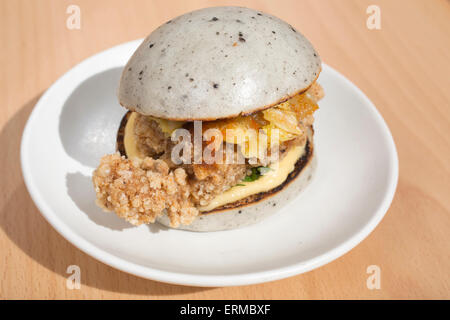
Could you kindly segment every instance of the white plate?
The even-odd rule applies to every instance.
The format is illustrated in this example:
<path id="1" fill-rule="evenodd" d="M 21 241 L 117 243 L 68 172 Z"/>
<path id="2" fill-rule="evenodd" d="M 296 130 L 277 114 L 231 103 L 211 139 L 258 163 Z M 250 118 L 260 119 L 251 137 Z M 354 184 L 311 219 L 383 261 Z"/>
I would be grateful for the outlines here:
<path id="1" fill-rule="evenodd" d="M 258 283 L 283 278 L 311 270 L 332 261 L 350 250 L 366 237 L 382 219 L 392 200 L 398 179 L 398 161 L 395 146 L 389 130 L 376 108 L 360 90 L 343 76 L 325 64 L 319 80 L 326 93 L 316 114 L 315 137 L 318 166 L 315 178 L 307 189 L 278 213 L 259 224 L 237 230 L 207 233 L 195 233 L 177 230 L 168 230 L 158 225 L 133 227 L 110 213 L 105 213 L 94 205 L 95 196 L 90 177 L 101 156 L 115 151 L 115 139 L 120 120 L 125 111 L 117 102 L 116 91 L 122 67 L 142 40 L 138 40 L 114 47 L 87 59 L 68 72 L 52 85 L 35 106 L 24 131 L 21 148 L 21 160 L 24 179 L 34 201 L 48 222 L 64 237 L 84 252 L 113 267 L 143 277 L 170 283 L 200 286 L 225 286 Z"/>

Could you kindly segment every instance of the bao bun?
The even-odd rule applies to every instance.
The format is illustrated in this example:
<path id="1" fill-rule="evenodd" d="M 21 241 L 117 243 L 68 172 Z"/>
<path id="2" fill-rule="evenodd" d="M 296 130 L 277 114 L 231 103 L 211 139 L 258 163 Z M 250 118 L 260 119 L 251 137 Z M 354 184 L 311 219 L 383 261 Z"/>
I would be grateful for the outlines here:
<path id="1" fill-rule="evenodd" d="M 121 105 L 140 114 L 174 120 L 211 120 L 234 117 L 240 114 L 247 114 L 273 106 L 307 89 L 319 75 L 321 68 L 320 58 L 308 40 L 290 25 L 271 15 L 250 9 L 239 7 L 212 7 L 188 13 L 169 21 L 150 34 L 137 50 L 127 64 L 122 75 L 118 91 L 119 101 Z"/>

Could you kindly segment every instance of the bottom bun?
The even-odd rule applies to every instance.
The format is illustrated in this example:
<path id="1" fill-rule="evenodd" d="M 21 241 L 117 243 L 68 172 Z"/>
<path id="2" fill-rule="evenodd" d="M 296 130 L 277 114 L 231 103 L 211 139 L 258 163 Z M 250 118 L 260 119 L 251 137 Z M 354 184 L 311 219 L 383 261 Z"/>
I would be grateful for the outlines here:
<path id="1" fill-rule="evenodd" d="M 294 198 L 309 184 L 315 172 L 317 161 L 315 155 L 312 139 L 308 140 L 304 155 L 297 160 L 294 170 L 291 172 L 283 184 L 271 190 L 254 195 L 244 199 L 210 211 L 200 213 L 198 217 L 189 225 L 180 225 L 177 229 L 200 232 L 228 230 L 242 227 L 254 224 L 277 212 L 285 205 Z M 170 228 L 170 220 L 166 214 L 157 218 L 156 221 L 165 226 Z"/>

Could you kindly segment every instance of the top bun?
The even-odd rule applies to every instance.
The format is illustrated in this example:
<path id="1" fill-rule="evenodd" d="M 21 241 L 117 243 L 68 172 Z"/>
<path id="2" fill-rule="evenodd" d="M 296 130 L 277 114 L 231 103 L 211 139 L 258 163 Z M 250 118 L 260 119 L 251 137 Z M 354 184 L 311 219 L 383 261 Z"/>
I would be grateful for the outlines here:
<path id="1" fill-rule="evenodd" d="M 307 89 L 319 75 L 321 68 L 321 60 L 309 41 L 289 24 L 271 15 L 246 8 L 229 6 L 207 8 L 187 13 L 165 23 L 150 34 L 139 47 L 128 62 L 122 74 L 118 92 L 120 104 L 129 109 L 145 115 L 174 120 L 211 120 L 234 117 L 240 114 L 247 114 L 273 106 Z"/>

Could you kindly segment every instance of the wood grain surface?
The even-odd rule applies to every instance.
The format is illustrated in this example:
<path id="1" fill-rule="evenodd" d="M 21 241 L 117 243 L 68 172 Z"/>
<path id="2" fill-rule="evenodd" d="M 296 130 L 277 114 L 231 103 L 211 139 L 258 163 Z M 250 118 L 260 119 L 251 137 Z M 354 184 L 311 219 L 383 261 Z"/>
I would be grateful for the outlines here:
<path id="1" fill-rule="evenodd" d="M 296 0 L 212 1 L 129 1 L 92 1 L 0 0 L 0 7 L 0 191 L 0 298 L 71 299 L 75 298 L 202 299 L 232 299 L 413 298 L 450 298 L 450 20 L 450 2 L 443 0 L 398 0 L 394 1 L 336 0 L 302 1 Z M 390 127 L 398 149 L 400 164 L 400 178 L 394 201 L 386 216 L 372 234 L 353 250 L 330 264 L 305 274 L 265 284 L 226 288 L 200 288 L 171 285 L 143 279 L 118 271 L 99 262 L 78 250 L 53 230 L 40 214 L 27 193 L 20 170 L 19 149 L 21 134 L 31 110 L 43 92 L 61 75 L 79 62 L 93 54 L 120 43 L 143 37 L 162 23 L 175 16 L 197 8 L 225 4 L 242 5 L 272 13 L 296 27 L 310 39 L 325 62 L 340 71 L 361 88 L 376 105 Z M 67 290 L 66 285 L 66 267 L 72 264 L 80 265 L 82 272 L 81 290 Z M 366 286 L 366 267 L 373 264 L 381 267 L 381 290 L 369 290 Z M 69 30 L 66 26 L 68 4 L 77 4 L 81 10 L 81 30 Z M 368 30 L 366 8 L 373 3 L 381 8 L 381 30 Z"/>

